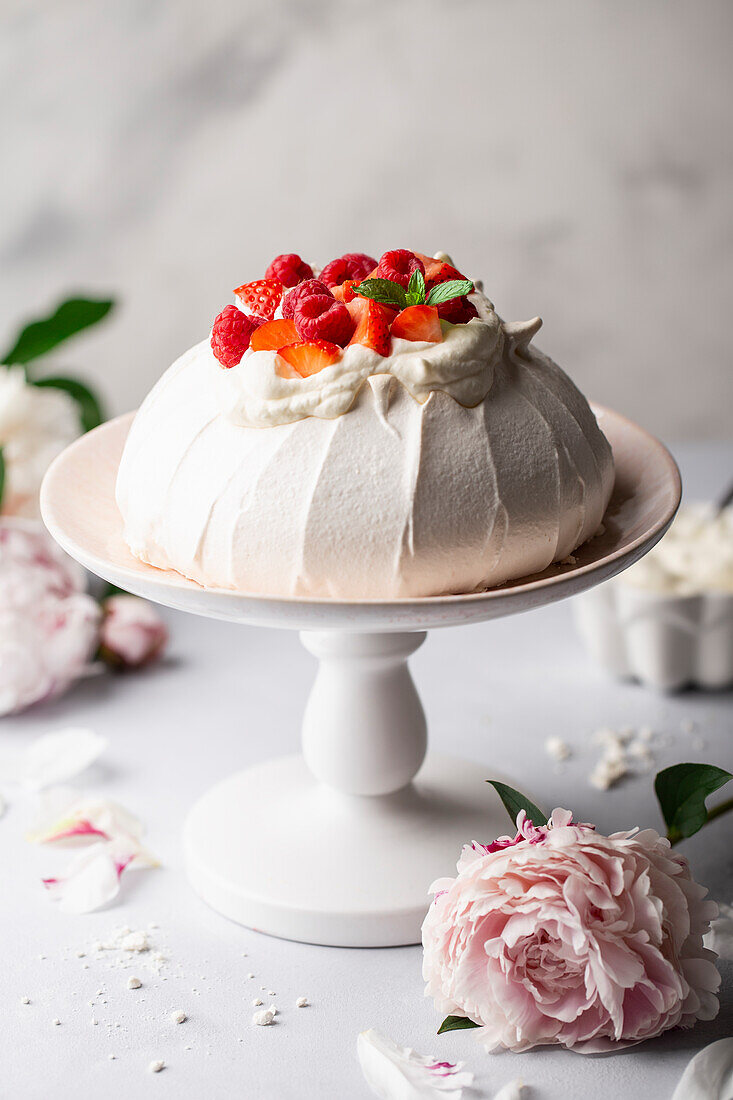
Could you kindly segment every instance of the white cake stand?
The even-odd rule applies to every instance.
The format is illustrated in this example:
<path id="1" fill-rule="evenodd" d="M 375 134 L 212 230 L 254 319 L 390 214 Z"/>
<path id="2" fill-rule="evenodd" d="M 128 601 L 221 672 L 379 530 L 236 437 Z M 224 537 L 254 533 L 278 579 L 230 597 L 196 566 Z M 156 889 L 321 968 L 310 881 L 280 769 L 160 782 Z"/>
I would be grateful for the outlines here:
<path id="1" fill-rule="evenodd" d="M 132 416 L 121 417 L 80 438 L 55 461 L 44 481 L 41 498 L 44 521 L 59 544 L 89 570 L 127 591 L 180 610 L 238 622 L 300 630 L 303 643 L 321 662 L 303 721 L 303 755 L 275 759 L 227 777 L 201 797 L 187 817 L 184 839 L 187 868 L 195 890 L 215 909 L 238 922 L 280 937 L 328 945 L 379 946 L 418 943 L 431 881 L 453 871 L 461 845 L 474 838 L 493 838 L 510 828 L 506 815 L 485 779 L 496 776 L 495 756 L 479 765 L 451 757 L 427 755 L 425 715 L 406 662 L 423 641 L 429 628 L 469 624 L 530 609 L 584 590 L 632 565 L 664 534 L 678 506 L 681 490 L 677 467 L 665 447 L 637 426 L 612 411 L 595 409 L 615 452 L 616 485 L 602 534 L 580 549 L 573 560 L 536 576 L 479 594 L 387 601 L 339 601 L 327 599 L 264 597 L 201 587 L 175 573 L 153 569 L 133 559 L 125 544 L 114 494 L 117 467 Z"/>

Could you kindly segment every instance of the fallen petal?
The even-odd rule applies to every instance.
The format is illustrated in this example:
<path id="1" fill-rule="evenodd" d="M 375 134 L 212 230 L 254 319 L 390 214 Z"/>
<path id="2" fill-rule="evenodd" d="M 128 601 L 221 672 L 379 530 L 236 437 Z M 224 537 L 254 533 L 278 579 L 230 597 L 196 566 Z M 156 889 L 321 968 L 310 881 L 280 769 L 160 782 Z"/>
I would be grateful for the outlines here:
<path id="1" fill-rule="evenodd" d="M 733 1038 L 725 1038 L 712 1043 L 696 1054 L 688 1064 L 674 1092 L 672 1100 L 728 1100 L 733 1094 Z"/>
<path id="2" fill-rule="evenodd" d="M 372 1028 L 358 1035 L 357 1051 L 363 1074 L 372 1091 L 383 1100 L 461 1100 L 464 1087 L 469 1088 L 473 1082 L 473 1073 L 463 1070 L 463 1063 L 454 1064 L 419 1055 L 410 1048 L 400 1046 Z"/>
<path id="3" fill-rule="evenodd" d="M 0 777 L 34 790 L 39 790 L 68 780 L 84 770 L 106 749 L 107 740 L 91 730 L 82 728 L 71 728 L 47 734 L 39 738 L 18 756 L 5 761 L 0 771 Z"/>
<path id="4" fill-rule="evenodd" d="M 126 869 L 136 867 L 140 868 L 158 866 L 155 858 L 132 837 L 121 836 L 112 841 L 98 841 L 75 855 L 68 867 L 64 876 L 43 879 L 43 883 L 52 898 L 57 901 L 62 911 L 72 913 L 86 913 L 99 908 L 114 899 L 118 895 L 120 878 Z"/>
<path id="5" fill-rule="evenodd" d="M 494 1100 L 522 1100 L 522 1095 L 525 1089 L 525 1087 L 519 1078 L 502 1087 L 499 1092 L 494 1095 Z"/>
<path id="6" fill-rule="evenodd" d="M 37 818 L 26 838 L 33 843 L 43 843 L 54 842 L 58 844 L 83 843 L 97 839 L 111 840 L 124 835 L 139 840 L 143 833 L 142 823 L 120 805 L 112 800 L 87 796 L 66 788 L 53 788 L 40 795 Z"/>

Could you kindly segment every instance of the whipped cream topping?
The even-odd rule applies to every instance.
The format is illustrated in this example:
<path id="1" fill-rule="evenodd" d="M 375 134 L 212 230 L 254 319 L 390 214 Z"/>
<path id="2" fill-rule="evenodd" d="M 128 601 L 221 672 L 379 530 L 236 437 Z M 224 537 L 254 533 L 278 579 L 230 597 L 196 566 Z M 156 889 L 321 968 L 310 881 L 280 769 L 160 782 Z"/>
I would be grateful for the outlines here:
<path id="1" fill-rule="evenodd" d="M 699 503 L 682 507 L 667 533 L 649 553 L 621 576 L 624 583 L 655 592 L 673 595 L 695 595 L 716 591 L 733 593 L 733 506 L 718 512 L 712 503 Z"/>
<path id="2" fill-rule="evenodd" d="M 308 416 L 330 419 L 343 415 L 349 410 L 366 379 L 376 375 L 390 375 L 397 379 L 419 403 L 424 403 L 432 391 L 443 390 L 465 407 L 474 407 L 485 398 L 492 385 L 496 365 L 501 359 L 505 339 L 504 328 L 492 305 L 482 293 L 476 292 L 469 296 L 479 312 L 479 318 L 462 325 L 442 324 L 444 339 L 439 343 L 429 343 L 393 338 L 390 356 L 384 357 L 360 344 L 348 345 L 338 361 L 310 377 L 302 378 L 273 351 L 246 351 L 239 365 L 218 374 L 222 411 L 235 425 L 255 427 L 266 427 L 294 422 Z M 518 341 L 537 330 L 538 319 L 521 326 L 513 326 L 512 336 Z"/>
<path id="3" fill-rule="evenodd" d="M 119 469 L 116 494 L 132 554 L 152 565 L 175 570 L 203 585 L 280 596 L 321 596 L 345 599 L 386 599 L 475 591 L 540 571 L 563 559 L 598 530 L 614 481 L 612 453 L 585 398 L 558 366 L 528 343 L 540 323 L 503 324 L 484 299 L 480 319 L 448 330 L 443 344 L 403 346 L 395 340 L 395 354 L 384 360 L 365 349 L 348 350 L 331 376 L 327 369 L 308 379 L 279 378 L 270 353 L 252 353 L 240 369 L 222 370 L 205 342 L 191 349 L 169 368 L 145 400 L 131 428 Z"/>

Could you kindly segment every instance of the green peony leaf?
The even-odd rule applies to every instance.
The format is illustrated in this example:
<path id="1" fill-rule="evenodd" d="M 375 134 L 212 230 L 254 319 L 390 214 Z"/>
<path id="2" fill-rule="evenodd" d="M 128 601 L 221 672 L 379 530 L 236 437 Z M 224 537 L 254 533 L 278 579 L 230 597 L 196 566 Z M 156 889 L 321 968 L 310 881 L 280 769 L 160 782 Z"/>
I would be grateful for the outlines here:
<path id="1" fill-rule="evenodd" d="M 83 383 L 75 379 L 66 377 L 50 377 L 37 380 L 33 383 L 39 387 L 55 388 L 64 391 L 77 402 L 82 426 L 85 432 L 95 428 L 105 420 L 105 416 L 100 401 L 90 388 Z"/>
<path id="2" fill-rule="evenodd" d="M 682 763 L 666 768 L 658 773 L 655 780 L 655 791 L 668 831 L 668 838 L 673 842 L 693 835 L 708 821 L 708 811 L 705 804 L 705 799 L 733 778 L 732 774 L 713 765 L 693 763 Z"/>
<path id="3" fill-rule="evenodd" d="M 60 304 L 50 316 L 31 322 L 22 329 L 14 344 L 2 357 L 0 361 L 6 365 L 17 364 L 25 364 L 34 359 L 45 354 L 70 337 L 84 329 L 101 321 L 113 307 L 113 300 L 97 300 L 82 298 L 70 298 Z"/>
<path id="4" fill-rule="evenodd" d="M 416 269 L 410 277 L 408 284 L 406 297 L 408 305 L 416 305 L 425 303 L 426 293 L 426 287 L 424 277 L 422 271 Z"/>
<path id="5" fill-rule="evenodd" d="M 2 501 L 4 492 L 5 478 L 5 463 L 3 449 L 0 445 L 0 512 L 2 508 Z"/>
<path id="6" fill-rule="evenodd" d="M 512 820 L 512 824 L 516 824 L 516 817 L 520 810 L 524 810 L 527 816 L 535 826 L 546 825 L 548 820 L 545 814 L 533 803 L 518 791 L 499 781 L 487 780 L 489 784 L 493 786 Z"/>
<path id="7" fill-rule="evenodd" d="M 448 280 L 448 281 L 438 284 L 431 289 L 427 297 L 427 305 L 438 305 L 448 301 L 454 298 L 461 297 L 473 291 L 474 287 L 473 283 L 469 280 Z"/>
<path id="8" fill-rule="evenodd" d="M 442 1034 L 450 1031 L 477 1028 L 482 1026 L 465 1017 L 453 1015 L 448 1015 L 439 1028 L 437 1034 Z"/>
<path id="9" fill-rule="evenodd" d="M 401 310 L 407 306 L 407 300 L 404 288 L 399 284 L 390 280 L 374 278 L 365 280 L 353 288 L 353 293 L 369 298 L 382 304 L 393 306 Z"/>

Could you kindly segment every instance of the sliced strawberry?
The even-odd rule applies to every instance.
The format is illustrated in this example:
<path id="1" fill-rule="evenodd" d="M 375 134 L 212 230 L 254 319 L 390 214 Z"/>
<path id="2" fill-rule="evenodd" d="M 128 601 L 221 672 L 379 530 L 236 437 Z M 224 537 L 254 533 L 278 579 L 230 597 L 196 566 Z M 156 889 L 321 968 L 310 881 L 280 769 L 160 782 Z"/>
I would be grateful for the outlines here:
<path id="1" fill-rule="evenodd" d="M 341 357 L 342 349 L 336 345 L 324 340 L 315 340 L 301 343 L 294 343 L 279 349 L 279 356 L 303 378 L 317 373 L 335 362 Z"/>
<path id="2" fill-rule="evenodd" d="M 279 279 L 261 279 L 237 287 L 234 291 L 244 312 L 268 320 L 272 319 L 286 288 Z"/>
<path id="3" fill-rule="evenodd" d="M 331 287 L 331 292 L 336 299 L 346 304 L 354 300 L 355 296 L 352 288 L 357 285 L 360 280 L 353 280 L 347 279 L 339 285 Z"/>
<path id="4" fill-rule="evenodd" d="M 451 280 L 462 280 L 466 278 L 456 268 L 449 264 L 442 261 L 431 260 L 426 266 L 425 273 L 426 286 L 428 290 L 434 286 L 440 283 Z"/>
<path id="5" fill-rule="evenodd" d="M 350 342 L 352 344 L 360 344 L 370 348 L 382 356 L 389 356 L 391 345 L 389 326 L 395 315 L 394 312 L 372 300 L 361 297 L 356 297 L 346 306 L 357 325 Z"/>
<path id="6" fill-rule="evenodd" d="M 298 342 L 299 337 L 294 322 L 288 319 L 277 319 L 265 323 L 254 332 L 250 341 L 250 347 L 254 350 L 273 350 L 278 351 L 284 346 Z"/>
<path id="7" fill-rule="evenodd" d="M 438 311 L 436 307 L 424 305 L 414 305 L 406 308 L 400 312 L 392 324 L 391 329 L 391 336 L 413 341 L 434 342 L 441 342 L 443 338 Z"/>

